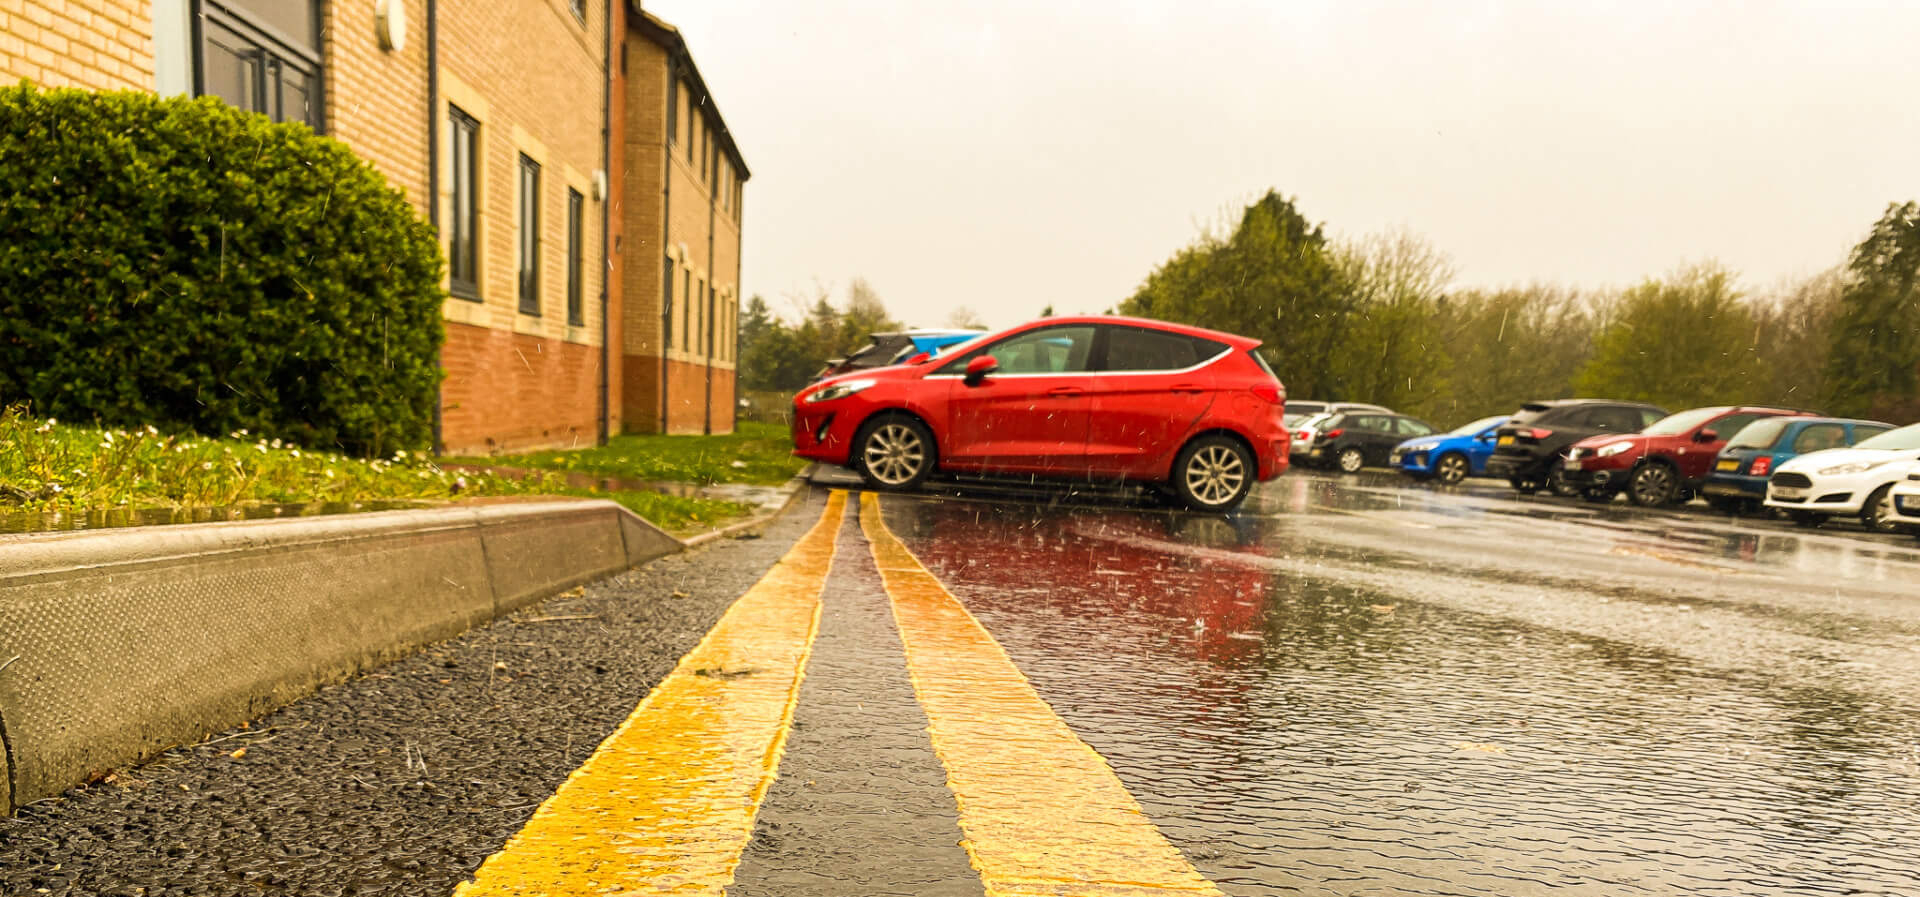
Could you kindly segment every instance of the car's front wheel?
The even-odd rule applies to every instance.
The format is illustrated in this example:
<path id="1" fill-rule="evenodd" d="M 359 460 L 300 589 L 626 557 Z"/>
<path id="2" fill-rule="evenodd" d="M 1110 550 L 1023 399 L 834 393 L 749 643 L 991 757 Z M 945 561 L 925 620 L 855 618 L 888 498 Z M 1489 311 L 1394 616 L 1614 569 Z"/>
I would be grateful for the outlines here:
<path id="1" fill-rule="evenodd" d="M 854 454 L 859 472 L 871 485 L 891 489 L 910 489 L 918 486 L 933 471 L 935 464 L 935 443 L 931 433 L 924 424 L 914 418 L 896 414 L 879 418 L 862 426 L 854 442 Z"/>
<path id="2" fill-rule="evenodd" d="M 1672 503 L 1676 498 L 1680 489 L 1675 470 L 1664 462 L 1645 463 L 1631 475 L 1627 491 L 1630 499 L 1636 505 L 1650 507 L 1662 506 Z"/>
<path id="3" fill-rule="evenodd" d="M 1244 501 L 1253 486 L 1258 471 L 1252 454 L 1235 439 L 1210 434 L 1188 444 L 1175 459 L 1169 486 L 1176 499 L 1194 511 L 1223 512 L 1231 510 Z"/>
<path id="4" fill-rule="evenodd" d="M 1461 482 L 1468 476 L 1470 469 L 1469 463 L 1464 456 L 1456 452 L 1449 452 L 1440 456 L 1435 465 L 1435 478 L 1441 485 L 1452 486 Z"/>
<path id="5" fill-rule="evenodd" d="M 1891 494 L 1891 484 L 1882 486 L 1871 494 L 1863 506 L 1861 516 L 1862 523 L 1869 529 L 1878 532 L 1895 532 L 1901 528 L 1894 515 L 1894 500 Z"/>

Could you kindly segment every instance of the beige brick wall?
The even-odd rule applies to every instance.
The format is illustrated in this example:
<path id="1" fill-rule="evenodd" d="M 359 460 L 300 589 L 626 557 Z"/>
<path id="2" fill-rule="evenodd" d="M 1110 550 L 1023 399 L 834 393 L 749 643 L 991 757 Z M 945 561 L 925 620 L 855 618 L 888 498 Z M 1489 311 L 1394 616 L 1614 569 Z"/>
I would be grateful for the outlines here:
<path id="1" fill-rule="evenodd" d="M 325 131 L 343 141 L 385 175 L 392 185 L 402 190 L 424 219 L 428 214 L 428 146 L 427 43 L 424 32 L 425 0 L 404 0 L 408 34 L 400 51 L 382 50 L 377 41 L 372 3 L 324 2 L 321 42 L 324 63 Z"/>
<path id="2" fill-rule="evenodd" d="M 0 0 L 0 84 L 11 85 L 25 79 L 44 87 L 75 87 L 101 90 L 124 89 L 153 90 L 155 82 L 151 0 Z"/>

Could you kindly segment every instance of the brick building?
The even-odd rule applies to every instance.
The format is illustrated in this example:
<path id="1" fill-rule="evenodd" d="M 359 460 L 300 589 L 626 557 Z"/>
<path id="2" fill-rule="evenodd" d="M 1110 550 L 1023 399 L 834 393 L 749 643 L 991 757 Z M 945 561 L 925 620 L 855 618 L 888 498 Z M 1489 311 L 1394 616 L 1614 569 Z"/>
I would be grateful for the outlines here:
<path id="1" fill-rule="evenodd" d="M 732 428 L 742 189 L 747 171 L 676 29 L 615 0 L 28 0 L 0 11 L 0 82 L 213 95 L 281 121 L 302 121 L 344 142 L 379 170 L 439 229 L 448 264 L 443 386 L 437 431 L 444 450 L 459 453 L 592 444 L 620 431 L 727 432 Z"/>

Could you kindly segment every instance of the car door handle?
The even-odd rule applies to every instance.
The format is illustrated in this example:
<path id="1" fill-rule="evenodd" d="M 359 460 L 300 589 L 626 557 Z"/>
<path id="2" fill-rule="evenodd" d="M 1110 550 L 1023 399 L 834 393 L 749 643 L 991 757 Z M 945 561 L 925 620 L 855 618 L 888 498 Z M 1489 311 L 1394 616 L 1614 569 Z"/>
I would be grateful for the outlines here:
<path id="1" fill-rule="evenodd" d="M 1171 386 L 1171 391 L 1175 393 L 1186 394 L 1198 394 L 1205 391 L 1205 387 L 1199 384 L 1189 383 L 1182 383 Z"/>
<path id="2" fill-rule="evenodd" d="M 1072 397 L 1084 395 L 1084 391 L 1081 387 L 1066 386 L 1050 388 L 1046 394 L 1053 397 Z"/>

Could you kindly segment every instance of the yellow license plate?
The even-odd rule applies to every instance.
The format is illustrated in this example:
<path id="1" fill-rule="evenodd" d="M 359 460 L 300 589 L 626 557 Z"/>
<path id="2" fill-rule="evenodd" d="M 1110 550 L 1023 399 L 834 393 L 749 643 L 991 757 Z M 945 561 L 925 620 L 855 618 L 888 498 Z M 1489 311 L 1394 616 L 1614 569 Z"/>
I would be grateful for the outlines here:
<path id="1" fill-rule="evenodd" d="M 1740 462 L 1736 459 L 1723 459 L 1718 461 L 1716 468 L 1719 471 L 1733 471 L 1738 469 Z"/>
<path id="2" fill-rule="evenodd" d="M 1512 444 L 1514 440 L 1513 435 L 1503 435 L 1498 438 L 1497 445 L 1500 446 L 1506 446 Z"/>

